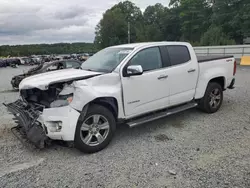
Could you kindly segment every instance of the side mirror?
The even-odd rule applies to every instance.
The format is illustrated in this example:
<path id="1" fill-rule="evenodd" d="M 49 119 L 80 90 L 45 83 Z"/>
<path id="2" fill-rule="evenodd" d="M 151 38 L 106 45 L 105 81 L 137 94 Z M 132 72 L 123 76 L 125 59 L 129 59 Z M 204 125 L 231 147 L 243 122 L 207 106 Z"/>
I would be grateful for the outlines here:
<path id="1" fill-rule="evenodd" d="M 141 65 L 130 65 L 129 67 L 128 65 L 126 72 L 126 76 L 130 76 L 141 75 L 143 74 L 143 69 Z"/>

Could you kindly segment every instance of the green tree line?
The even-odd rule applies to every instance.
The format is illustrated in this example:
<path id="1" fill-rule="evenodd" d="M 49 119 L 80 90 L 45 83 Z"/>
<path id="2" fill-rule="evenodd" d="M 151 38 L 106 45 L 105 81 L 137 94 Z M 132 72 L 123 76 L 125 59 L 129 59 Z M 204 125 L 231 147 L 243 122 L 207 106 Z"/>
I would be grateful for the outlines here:
<path id="1" fill-rule="evenodd" d="M 97 44 L 99 48 L 102 48 L 113 45 L 127 43 L 128 41 L 128 28 L 130 24 L 131 42 L 158 41 L 186 41 L 191 43 L 194 45 L 200 45 L 204 46 L 209 45 L 219 45 L 242 44 L 244 38 L 250 36 L 250 0 L 171 0 L 169 6 L 165 7 L 160 3 L 147 7 L 143 13 L 134 3 L 127 1 L 121 2 L 106 11 L 96 28 L 95 44 Z"/>
<path id="2" fill-rule="evenodd" d="M 66 54 L 88 52 L 94 52 L 102 48 L 113 45 L 128 43 L 128 27 L 130 24 L 130 42 L 160 41 L 186 41 L 191 43 L 196 46 L 242 44 L 245 37 L 250 37 L 250 0 L 171 0 L 169 6 L 165 7 L 160 3 L 147 7 L 144 12 L 132 2 L 128 1 L 121 2 L 115 5 L 104 13 L 102 18 L 96 27 L 94 44 L 90 43 L 73 43 L 43 44 L 6 46 L 0 46 L 0 56 L 24 56 L 36 54 L 38 55 L 49 54 Z"/>
<path id="3" fill-rule="evenodd" d="M 93 43 L 57 43 L 55 44 L 42 44 L 22 45 L 14 45 L 12 46 L 8 45 L 0 46 L 0 56 L 21 56 L 38 55 L 57 54 L 64 54 L 83 53 L 87 53 L 96 52 L 96 49 Z"/>

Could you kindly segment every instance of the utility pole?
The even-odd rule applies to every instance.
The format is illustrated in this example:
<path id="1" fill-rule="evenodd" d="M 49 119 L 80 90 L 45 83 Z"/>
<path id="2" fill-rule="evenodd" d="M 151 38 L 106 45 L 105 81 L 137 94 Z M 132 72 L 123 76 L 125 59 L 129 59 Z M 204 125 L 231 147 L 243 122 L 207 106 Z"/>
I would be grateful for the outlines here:
<path id="1" fill-rule="evenodd" d="M 128 43 L 131 43 L 131 21 L 134 15 L 133 14 L 132 12 L 128 17 L 127 19 L 128 21 Z M 132 21 L 132 23 L 133 23 L 133 22 Z"/>
<path id="2" fill-rule="evenodd" d="M 130 21 L 128 21 L 128 43 L 130 43 Z"/>

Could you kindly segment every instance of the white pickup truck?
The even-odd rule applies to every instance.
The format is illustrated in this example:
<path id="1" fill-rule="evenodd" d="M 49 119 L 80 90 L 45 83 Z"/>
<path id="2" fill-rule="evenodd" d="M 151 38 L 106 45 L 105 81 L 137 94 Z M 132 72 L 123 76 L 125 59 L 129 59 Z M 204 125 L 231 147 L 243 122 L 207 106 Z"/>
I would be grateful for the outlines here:
<path id="1" fill-rule="evenodd" d="M 208 113 L 215 113 L 220 107 L 223 100 L 223 91 L 234 86 L 236 67 L 235 59 L 231 56 L 225 57 L 207 57 L 197 58 L 194 50 L 189 43 L 179 42 L 155 42 L 151 43 L 136 43 L 110 47 L 100 51 L 83 63 L 80 69 L 62 70 L 40 74 L 26 78 L 19 84 L 20 94 L 20 99 L 13 103 L 5 104 L 14 115 L 18 123 L 16 130 L 27 137 L 30 141 L 38 147 L 44 147 L 49 140 L 55 140 L 74 141 L 75 147 L 84 152 L 90 153 L 100 151 L 108 145 L 114 134 L 117 124 L 127 124 L 132 127 L 188 109 L 198 107 Z"/>

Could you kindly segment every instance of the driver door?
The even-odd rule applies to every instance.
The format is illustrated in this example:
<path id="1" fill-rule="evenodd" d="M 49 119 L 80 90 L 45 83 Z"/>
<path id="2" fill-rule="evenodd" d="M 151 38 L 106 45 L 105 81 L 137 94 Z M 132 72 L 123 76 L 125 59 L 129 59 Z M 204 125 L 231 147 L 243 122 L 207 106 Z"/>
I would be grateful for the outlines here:
<path id="1" fill-rule="evenodd" d="M 126 76 L 122 75 L 123 99 L 124 104 L 125 116 L 130 117 L 136 116 L 145 113 L 157 110 L 169 106 L 169 95 L 168 70 L 163 64 L 159 47 L 153 47 L 151 48 L 143 49 L 136 54 L 129 62 L 124 68 L 125 69 L 130 65 L 141 65 L 144 71 L 142 75 L 132 76 Z"/>

